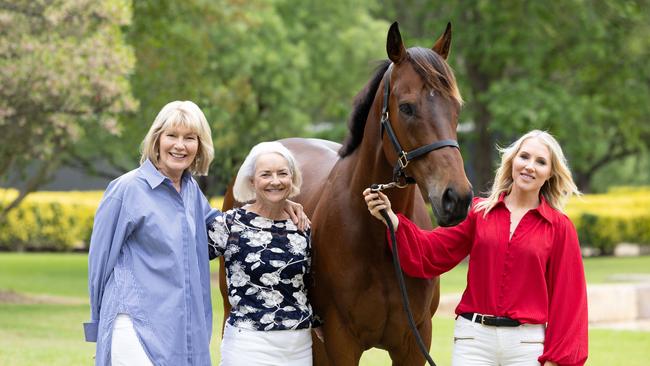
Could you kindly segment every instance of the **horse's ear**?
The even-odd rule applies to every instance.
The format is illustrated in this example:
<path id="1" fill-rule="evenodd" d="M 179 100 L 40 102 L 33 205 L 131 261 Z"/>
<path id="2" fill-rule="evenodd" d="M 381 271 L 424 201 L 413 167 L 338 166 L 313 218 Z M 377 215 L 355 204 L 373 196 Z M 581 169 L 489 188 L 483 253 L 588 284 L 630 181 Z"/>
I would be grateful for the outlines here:
<path id="1" fill-rule="evenodd" d="M 450 49 L 451 45 L 451 24 L 449 21 L 444 32 L 438 39 L 435 43 L 432 49 L 442 57 L 446 60 L 449 54 Z"/>
<path id="2" fill-rule="evenodd" d="M 399 29 L 398 23 L 394 22 L 391 26 L 388 32 L 386 48 L 389 59 L 394 63 L 397 64 L 402 61 L 406 58 L 406 50 L 403 43 Z"/>

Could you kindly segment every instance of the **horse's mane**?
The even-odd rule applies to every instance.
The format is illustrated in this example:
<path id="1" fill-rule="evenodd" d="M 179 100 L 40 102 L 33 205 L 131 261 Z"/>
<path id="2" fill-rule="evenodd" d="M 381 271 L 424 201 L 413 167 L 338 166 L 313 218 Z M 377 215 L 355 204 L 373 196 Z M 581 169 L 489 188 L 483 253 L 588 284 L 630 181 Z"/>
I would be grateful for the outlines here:
<path id="1" fill-rule="evenodd" d="M 376 68 L 373 76 L 363 89 L 355 96 L 353 104 L 353 109 L 348 123 L 349 131 L 344 143 L 338 152 L 341 157 L 345 157 L 353 152 L 361 143 L 368 114 L 373 103 L 376 92 L 383 77 L 391 62 L 388 60 L 384 60 Z"/>
<path id="2" fill-rule="evenodd" d="M 407 50 L 407 59 L 412 65 L 414 69 L 431 89 L 443 96 L 462 105 L 462 98 L 458 89 L 453 72 L 443 58 L 429 48 L 413 47 Z M 353 105 L 353 110 L 350 116 L 348 124 L 349 132 L 338 154 L 343 158 L 351 154 L 361 143 L 367 118 L 378 88 L 386 71 L 391 62 L 384 59 L 376 69 L 371 79 L 355 97 Z"/>

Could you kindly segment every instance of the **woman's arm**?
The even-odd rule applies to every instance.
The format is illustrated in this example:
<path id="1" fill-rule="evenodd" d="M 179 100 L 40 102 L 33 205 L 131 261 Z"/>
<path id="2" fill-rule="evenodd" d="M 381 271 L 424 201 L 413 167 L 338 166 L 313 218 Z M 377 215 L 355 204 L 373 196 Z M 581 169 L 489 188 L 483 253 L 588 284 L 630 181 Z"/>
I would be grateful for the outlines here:
<path id="1" fill-rule="evenodd" d="M 304 208 L 300 203 L 294 202 L 290 200 L 286 200 L 285 210 L 289 215 L 293 223 L 297 226 L 300 231 L 304 231 L 310 228 L 311 222 L 307 216 L 304 212 Z"/>
<path id="2" fill-rule="evenodd" d="M 544 352 L 538 361 L 543 364 L 550 361 L 562 365 L 584 365 L 587 359 L 588 341 L 588 321 L 586 283 L 580 249 L 576 231 L 573 225 L 567 217 L 563 216 L 563 221 L 555 225 L 555 237 L 547 267 L 547 287 L 549 302 L 548 318 L 544 348 Z"/>
<path id="3" fill-rule="evenodd" d="M 431 278 L 439 275 L 451 269 L 466 257 L 469 253 L 473 243 L 476 215 L 471 209 L 466 220 L 454 227 L 444 228 L 439 227 L 431 231 L 421 229 L 402 214 L 397 215 L 392 211 L 390 201 L 387 196 L 380 192 L 372 192 L 367 188 L 363 193 L 366 203 L 371 214 L 385 223 L 380 211 L 385 209 L 393 224 L 397 240 L 397 244 L 401 267 L 406 274 L 412 277 L 425 278 Z M 390 237 L 388 234 L 389 246 L 392 250 L 390 243 Z"/>
<path id="4" fill-rule="evenodd" d="M 91 312 L 91 321 L 84 324 L 84 328 L 86 341 L 97 342 L 98 324 L 100 319 L 101 303 L 106 283 L 112 273 L 122 246 L 135 227 L 133 221 L 129 216 L 120 198 L 104 197 L 100 203 L 95 216 L 88 257 L 88 277 Z"/>

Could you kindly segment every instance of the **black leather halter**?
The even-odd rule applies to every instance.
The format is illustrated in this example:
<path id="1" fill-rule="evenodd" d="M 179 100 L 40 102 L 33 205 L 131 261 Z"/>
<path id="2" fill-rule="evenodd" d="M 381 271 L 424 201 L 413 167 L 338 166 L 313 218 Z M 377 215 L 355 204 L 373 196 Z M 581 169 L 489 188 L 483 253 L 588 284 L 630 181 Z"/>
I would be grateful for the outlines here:
<path id="1" fill-rule="evenodd" d="M 385 130 L 398 156 L 398 158 L 393 170 L 393 180 L 399 188 L 416 182 L 413 178 L 407 176 L 404 170 L 410 161 L 422 156 L 432 151 L 447 147 L 459 148 L 459 144 L 456 140 L 448 139 L 440 140 L 424 146 L 422 146 L 408 152 L 404 151 L 401 146 L 394 131 L 391 126 L 389 115 L 390 77 L 392 72 L 393 63 L 388 68 L 384 75 L 384 91 L 381 118 L 381 137 Z"/>

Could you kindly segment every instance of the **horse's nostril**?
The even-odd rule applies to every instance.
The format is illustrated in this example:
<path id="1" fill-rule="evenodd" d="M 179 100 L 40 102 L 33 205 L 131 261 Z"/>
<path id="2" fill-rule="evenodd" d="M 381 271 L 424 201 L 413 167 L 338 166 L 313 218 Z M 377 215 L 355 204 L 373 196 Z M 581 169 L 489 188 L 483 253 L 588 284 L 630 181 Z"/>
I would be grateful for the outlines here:
<path id="1" fill-rule="evenodd" d="M 457 205 L 460 199 L 459 195 L 457 194 L 455 190 L 451 188 L 447 188 L 443 194 L 442 201 L 444 211 L 448 214 L 452 213 Z"/>

